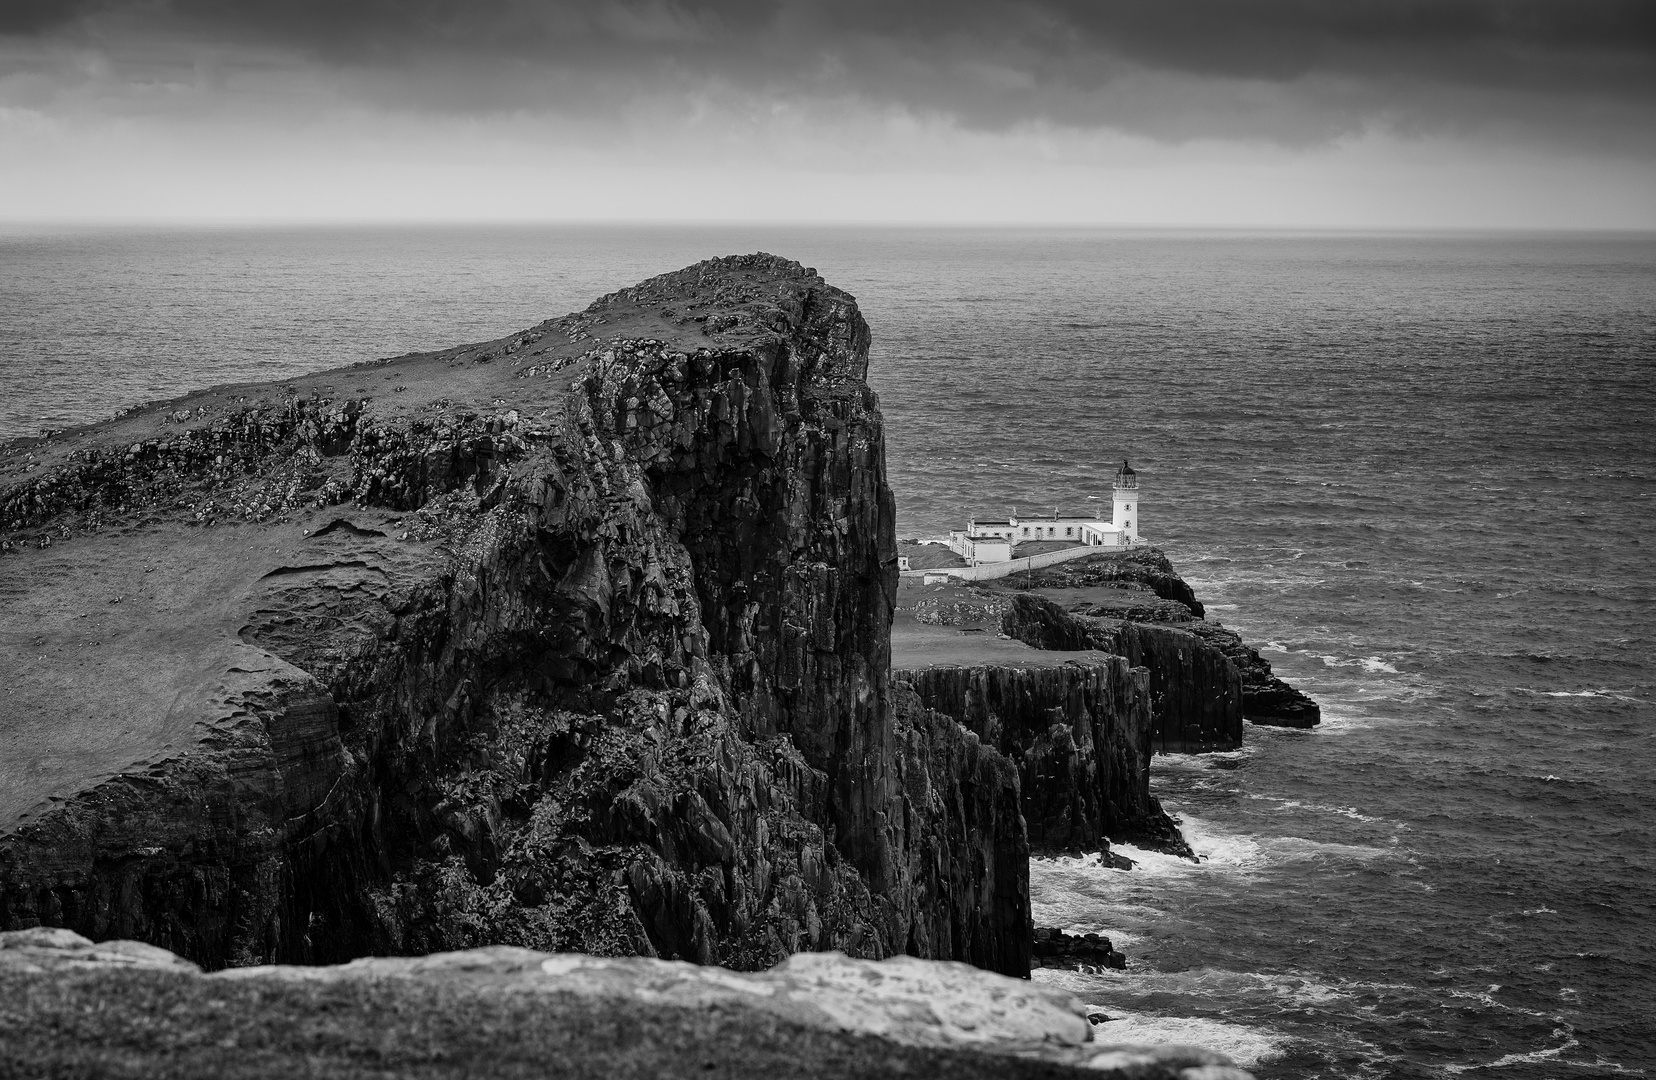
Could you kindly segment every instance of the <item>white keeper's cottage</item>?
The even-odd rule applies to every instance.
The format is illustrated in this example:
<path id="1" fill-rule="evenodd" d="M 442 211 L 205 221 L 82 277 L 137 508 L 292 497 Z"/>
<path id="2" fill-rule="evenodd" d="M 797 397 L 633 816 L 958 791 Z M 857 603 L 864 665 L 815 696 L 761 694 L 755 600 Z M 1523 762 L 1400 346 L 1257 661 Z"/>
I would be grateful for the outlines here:
<path id="1" fill-rule="evenodd" d="M 965 530 L 950 532 L 948 546 L 972 565 L 1011 561 L 1016 546 L 1026 543 L 1052 543 L 1082 547 L 1118 549 L 1132 546 L 1138 539 L 1139 490 L 1136 472 L 1124 461 L 1115 475 L 1112 492 L 1113 516 L 1109 522 L 1081 516 L 1061 516 L 1055 512 L 1052 517 L 1024 518 L 1013 515 L 1004 520 L 970 520 Z"/>

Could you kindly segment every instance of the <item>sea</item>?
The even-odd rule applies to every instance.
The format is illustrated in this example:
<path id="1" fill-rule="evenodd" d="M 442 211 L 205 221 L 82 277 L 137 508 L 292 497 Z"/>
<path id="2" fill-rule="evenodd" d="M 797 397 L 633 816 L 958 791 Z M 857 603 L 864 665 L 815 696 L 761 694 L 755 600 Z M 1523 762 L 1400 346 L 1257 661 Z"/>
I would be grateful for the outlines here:
<path id="1" fill-rule="evenodd" d="M 1031 871 L 1036 923 L 1106 933 L 1131 960 L 1124 973 L 1036 973 L 1098 1008 L 1101 1041 L 1188 1041 L 1228 1053 L 1262 1078 L 1426 1077 L 1483 1080 L 1656 1076 L 1656 238 L 1649 234 L 1415 234 L 732 226 L 28 227 L 0 226 L 0 439 L 92 421 L 132 405 L 227 381 L 265 379 L 500 335 L 583 306 L 599 294 L 712 255 L 764 249 L 800 260 L 857 297 L 874 333 L 870 380 L 882 399 L 901 536 L 934 537 L 974 516 L 1108 506 L 1110 476 L 1127 459 L 1140 475 L 1141 532 L 1168 553 L 1216 618 L 1258 644 L 1279 673 L 1322 703 L 1324 723 L 1309 732 L 1250 726 L 1238 752 L 1156 758 L 1152 784 L 1201 857 L 1196 863 L 1127 848 L 1134 870 L 1105 869 L 1093 858 L 1038 859 Z"/>

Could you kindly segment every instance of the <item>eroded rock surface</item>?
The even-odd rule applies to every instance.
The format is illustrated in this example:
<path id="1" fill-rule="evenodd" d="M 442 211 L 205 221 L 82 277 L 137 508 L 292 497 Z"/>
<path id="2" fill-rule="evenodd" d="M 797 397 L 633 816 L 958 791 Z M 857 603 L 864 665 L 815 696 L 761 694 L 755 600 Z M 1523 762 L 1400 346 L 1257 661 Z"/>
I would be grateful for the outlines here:
<path id="1" fill-rule="evenodd" d="M 1051 667 L 935 666 L 894 672 L 894 678 L 912 687 L 926 706 L 952 717 L 1011 759 L 1019 769 L 1022 808 L 1032 852 L 1045 854 L 1101 851 L 1111 843 L 1133 843 L 1188 856 L 1189 848 L 1148 788 L 1154 722 L 1148 672 L 1120 657 L 1100 656 Z"/>
<path id="2" fill-rule="evenodd" d="M 1064 968 L 1091 973 L 1097 973 L 1107 969 L 1122 970 L 1127 967 L 1126 957 L 1115 949 L 1112 942 L 1105 936 L 1092 932 L 1073 935 L 1056 928 L 1038 928 L 1034 931 L 1033 962 L 1038 967 Z"/>
<path id="3" fill-rule="evenodd" d="M 1245 718 L 1251 722 L 1271 726 L 1310 728 L 1320 723 L 1320 708 L 1313 699 L 1275 675 L 1269 662 L 1261 656 L 1257 649 L 1249 645 L 1234 631 L 1214 623 L 1198 622 L 1185 627 L 1225 654 L 1237 668 L 1242 678 L 1242 705 Z"/>
<path id="4" fill-rule="evenodd" d="M 1092 650 L 1114 654 L 1147 671 L 1153 723 L 1151 742 L 1158 752 L 1205 752 L 1236 749 L 1243 743 L 1242 675 L 1222 652 L 1184 628 L 1073 613 L 1043 595 L 1015 593 L 1002 625 L 1008 635 L 1040 649 L 1069 651 Z"/>
<path id="5" fill-rule="evenodd" d="M 95 944 L 67 930 L 41 929 L 0 934 L 0 979 L 19 1023 L 0 1047 L 0 1069 L 27 1074 L 316 1075 L 520 1076 L 553 1068 L 559 1075 L 920 1076 L 994 1077 L 1088 1076 L 1136 1080 L 1247 1080 L 1248 1074 L 1220 1055 L 1184 1046 L 1115 1046 L 1096 1043 L 1086 1007 L 1058 988 L 988 973 L 966 965 L 900 957 L 875 963 L 834 953 L 801 955 L 758 973 L 641 958 L 614 959 L 496 947 L 410 958 L 373 958 L 327 967 L 252 967 L 203 975 L 195 965 L 154 946 L 120 941 Z M 1058 936 L 1057 952 L 1096 959 L 1101 941 Z"/>
<path id="6" fill-rule="evenodd" d="M 1005 587 L 1017 589 L 1070 589 L 1103 586 L 1122 586 L 1142 588 L 1160 599 L 1184 607 L 1188 617 L 1205 618 L 1205 610 L 1189 584 L 1183 580 L 1165 554 L 1152 547 L 1140 547 L 1102 557 L 1048 567 L 1026 574 L 1012 575 L 1002 581 Z"/>
<path id="7" fill-rule="evenodd" d="M 1247 721 L 1274 726 L 1311 727 L 1320 722 L 1320 709 L 1312 699 L 1275 675 L 1269 662 L 1232 630 L 1206 619 L 1204 608 L 1164 554 L 1153 548 L 1140 548 L 1047 568 L 1028 575 L 1014 575 L 998 583 L 1001 588 L 1031 591 L 1054 601 L 1070 614 L 1094 618 L 1163 625 L 1192 634 L 1232 662 L 1241 678 L 1240 712 Z M 1178 703 L 1170 701 L 1158 714 L 1158 738 L 1163 740 L 1162 748 L 1226 748 L 1222 733 L 1215 744 L 1213 727 L 1206 717 L 1192 720 L 1188 712 L 1170 712 Z M 1136 654 L 1150 661 L 1170 655 L 1183 666 L 1179 639 L 1139 635 L 1135 640 Z M 1025 640 L 1089 640 L 1088 632 L 1060 633 L 1039 630 L 1028 618 L 1019 618 L 1020 634 Z M 1179 677 L 1200 676 L 1201 671 L 1184 671 Z M 1104 640 L 1096 631 L 1089 639 Z"/>
<path id="8" fill-rule="evenodd" d="M 893 704 L 888 638 L 896 562 L 880 413 L 864 380 L 869 334 L 852 298 L 796 264 L 762 255 L 712 260 L 603 298 L 586 311 L 489 343 L 336 370 L 308 378 L 206 391 L 56 437 L 0 447 L 0 791 L 0 927 L 51 925 L 163 945 L 204 965 L 336 961 L 367 953 L 422 953 L 490 944 L 764 967 L 802 948 L 954 958 L 1019 975 L 1029 966 L 1027 867 L 1015 767 L 994 747 L 936 712 Z"/>

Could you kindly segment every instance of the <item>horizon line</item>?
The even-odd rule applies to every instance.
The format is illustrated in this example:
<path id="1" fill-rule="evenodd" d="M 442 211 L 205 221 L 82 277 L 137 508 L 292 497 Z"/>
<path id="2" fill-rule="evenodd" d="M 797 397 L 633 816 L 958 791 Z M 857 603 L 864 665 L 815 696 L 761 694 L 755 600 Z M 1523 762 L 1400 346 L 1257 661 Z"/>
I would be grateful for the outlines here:
<path id="1" fill-rule="evenodd" d="M 1063 230 L 1150 233 L 1154 232 L 1385 235 L 1545 235 L 1656 236 L 1656 225 L 1527 225 L 1355 224 L 1351 223 L 1285 224 L 1218 222 L 1151 223 L 1091 220 L 845 219 L 631 218 L 533 217 L 297 217 L 72 216 L 0 217 L 0 230 L 99 229 L 269 229 L 459 227 L 665 228 L 690 230 L 750 228 L 940 230 Z"/>

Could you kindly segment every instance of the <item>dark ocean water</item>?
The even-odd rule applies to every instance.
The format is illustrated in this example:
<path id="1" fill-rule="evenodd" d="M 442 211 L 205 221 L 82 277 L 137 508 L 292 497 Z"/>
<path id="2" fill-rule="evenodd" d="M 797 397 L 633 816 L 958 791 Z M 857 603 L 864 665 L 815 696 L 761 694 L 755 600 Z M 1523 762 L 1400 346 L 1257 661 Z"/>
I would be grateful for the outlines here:
<path id="1" fill-rule="evenodd" d="M 1566 1078 L 1656 1074 L 1656 536 L 1656 238 L 757 229 L 432 229 L 11 232 L 0 236 L 0 438 L 98 418 L 128 405 L 223 381 L 263 378 L 496 335 L 581 306 L 600 293 L 712 254 L 763 248 L 803 260 L 858 296 L 876 339 L 872 376 L 888 417 L 889 461 L 904 535 L 939 534 L 971 514 L 1108 500 L 1108 477 L 1123 456 L 1141 472 L 1142 532 L 1169 552 L 1217 618 L 1263 644 L 1279 671 L 1324 704 L 1326 723 L 1313 733 L 1250 727 L 1242 752 L 1157 759 L 1155 786 L 1206 859 L 1198 866 L 1149 854 L 1129 873 L 1078 860 L 1041 861 L 1033 870 L 1038 922 L 1109 932 L 1133 960 L 1130 971 L 1099 978 L 1044 973 L 1117 1017 L 1103 1038 L 1182 1038 L 1229 1051 L 1265 1077 Z"/>

